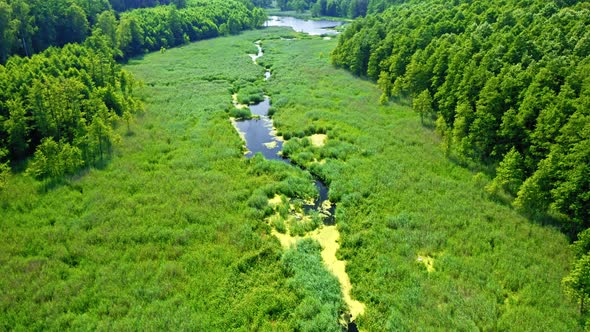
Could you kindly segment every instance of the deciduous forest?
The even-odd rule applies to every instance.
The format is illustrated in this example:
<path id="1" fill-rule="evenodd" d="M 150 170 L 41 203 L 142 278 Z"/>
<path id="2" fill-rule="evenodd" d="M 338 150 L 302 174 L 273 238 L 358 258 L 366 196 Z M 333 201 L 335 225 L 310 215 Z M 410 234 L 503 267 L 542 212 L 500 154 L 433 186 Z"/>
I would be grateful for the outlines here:
<path id="1" fill-rule="evenodd" d="M 383 93 L 381 100 L 385 103 L 391 98 L 412 98 L 417 111 L 430 120 L 444 139 L 445 148 L 449 156 L 465 164 L 474 162 L 497 166 L 494 179 L 485 190 L 506 199 L 519 210 L 534 218 L 553 220 L 567 230 L 583 230 L 589 227 L 590 188 L 589 109 L 590 83 L 588 79 L 590 47 L 590 8 L 586 2 L 570 1 L 507 1 L 502 3 L 482 1 L 475 2 L 411 1 L 402 5 L 394 6 L 383 13 L 357 20 L 342 35 L 332 57 L 334 64 L 348 69 L 357 75 L 366 76 L 377 82 Z"/>
<path id="2" fill-rule="evenodd" d="M 196 330 L 341 331 L 491 330 L 579 331 L 590 327 L 590 3 L 571 0 L 453 0 L 96 0 L 0 0 L 0 330 Z M 312 36 L 282 27 L 264 27 L 269 14 L 347 20 L 339 35 Z M 266 121 L 275 141 L 265 143 L 267 147 L 283 147 L 277 159 L 246 155 L 245 138 L 235 121 Z M 333 225 L 323 224 L 321 213 L 302 208 L 321 195 L 318 181 L 326 186 Z M 333 226 L 335 258 L 327 258 L 321 231 Z M 262 100 L 271 104 L 267 117 L 250 111 Z M 343 264 L 349 290 L 333 267 L 334 260 Z M 351 298 L 359 305 L 353 318 Z"/>

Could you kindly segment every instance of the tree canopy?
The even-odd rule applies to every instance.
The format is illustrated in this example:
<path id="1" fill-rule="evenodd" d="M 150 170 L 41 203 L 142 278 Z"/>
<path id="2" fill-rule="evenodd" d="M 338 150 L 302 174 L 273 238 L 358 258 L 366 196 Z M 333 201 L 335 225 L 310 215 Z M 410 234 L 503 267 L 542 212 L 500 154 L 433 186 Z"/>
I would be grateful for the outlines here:
<path id="1" fill-rule="evenodd" d="M 378 83 L 386 99 L 390 97 L 418 97 L 426 90 L 432 97 L 432 105 L 439 118 L 437 123 L 443 133 L 451 139 L 452 150 L 460 160 L 495 164 L 501 161 L 495 185 L 517 195 L 515 205 L 531 212 L 552 211 L 586 227 L 590 225 L 587 208 L 590 204 L 588 176 L 590 168 L 588 101 L 590 97 L 589 63 L 590 47 L 590 7 L 587 2 L 569 1 L 533 1 L 511 0 L 500 3 L 493 1 L 410 1 L 392 6 L 382 13 L 357 20 L 342 34 L 337 47 L 332 54 L 332 62 L 361 76 L 367 76 Z"/>
<path id="2" fill-rule="evenodd" d="M 1 177 L 7 172 L 9 164 L 34 156 L 29 170 L 37 177 L 57 178 L 73 173 L 81 166 L 94 164 L 107 156 L 117 139 L 112 128 L 121 117 L 128 123 L 130 114 L 141 108 L 141 103 L 133 97 L 132 91 L 137 82 L 115 62 L 142 53 L 177 46 L 188 42 L 218 36 L 226 32 L 234 34 L 243 30 L 262 26 L 267 18 L 265 12 L 258 8 L 250 8 L 241 1 L 216 1 L 194 0 L 189 3 L 174 1 L 169 5 L 137 9 L 120 14 L 111 10 L 111 5 L 118 10 L 140 7 L 150 7 L 151 1 L 125 2 L 128 7 L 122 8 L 105 0 L 96 2 L 63 0 L 25 2 L 21 0 L 0 0 L 0 61 L 6 61 L 4 66 L 0 65 L 0 153 Z"/>

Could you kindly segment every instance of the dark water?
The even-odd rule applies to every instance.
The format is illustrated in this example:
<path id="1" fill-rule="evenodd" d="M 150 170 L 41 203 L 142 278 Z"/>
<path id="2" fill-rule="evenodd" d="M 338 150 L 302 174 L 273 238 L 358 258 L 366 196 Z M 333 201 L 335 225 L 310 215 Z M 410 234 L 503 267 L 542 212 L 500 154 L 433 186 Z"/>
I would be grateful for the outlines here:
<path id="1" fill-rule="evenodd" d="M 236 126 L 241 133 L 243 133 L 248 151 L 249 152 L 245 155 L 250 158 L 255 154 L 259 152 L 267 159 L 274 160 L 286 160 L 277 154 L 282 150 L 283 142 L 274 135 L 272 128 L 272 121 L 268 116 L 268 110 L 270 106 L 270 100 L 267 96 L 264 101 L 258 104 L 249 106 L 253 115 L 258 115 L 260 119 L 253 119 L 240 121 L 236 121 Z"/>
<path id="2" fill-rule="evenodd" d="M 278 153 L 282 150 L 283 142 L 274 134 L 272 120 L 268 117 L 268 113 L 270 106 L 270 99 L 265 97 L 264 101 L 250 106 L 251 113 L 258 116 L 260 119 L 255 119 L 236 121 L 235 124 L 238 129 L 243 135 L 245 139 L 248 151 L 246 157 L 251 158 L 257 153 L 261 153 L 266 159 L 273 160 L 278 160 L 293 165 L 289 159 L 283 157 Z M 328 200 L 328 195 L 329 189 L 323 182 L 316 178 L 315 185 L 320 195 L 314 200 L 313 204 L 305 204 L 303 207 L 306 212 L 317 211 L 324 215 L 323 222 L 328 225 L 334 225 L 334 219 L 335 205 L 331 204 L 329 208 L 322 209 L 324 202 Z"/>
<path id="3" fill-rule="evenodd" d="M 341 21 L 334 21 L 322 20 L 318 21 L 310 20 L 305 20 L 292 17 L 286 17 L 270 16 L 268 21 L 266 22 L 266 26 L 270 26 L 291 27 L 296 31 L 306 33 L 310 35 L 334 35 L 338 33 L 337 31 L 329 29 L 345 24 Z"/>

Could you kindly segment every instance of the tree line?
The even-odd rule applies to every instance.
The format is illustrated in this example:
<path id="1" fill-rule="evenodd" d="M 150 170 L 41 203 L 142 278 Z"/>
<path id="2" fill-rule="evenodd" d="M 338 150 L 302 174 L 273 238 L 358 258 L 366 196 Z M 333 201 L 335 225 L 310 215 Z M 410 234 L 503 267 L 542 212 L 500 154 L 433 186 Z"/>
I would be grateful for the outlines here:
<path id="1" fill-rule="evenodd" d="M 68 43 L 84 41 L 91 33 L 91 28 L 96 22 L 99 15 L 106 11 L 112 10 L 119 12 L 135 8 L 152 7 L 158 5 L 173 4 L 180 8 L 186 7 L 186 0 L 136 0 L 132 1 L 112 0 L 53 0 L 49 1 L 39 0 L 0 0 L 0 62 L 4 64 L 10 55 L 28 56 L 42 51 L 51 46 L 62 46 Z"/>
<path id="2" fill-rule="evenodd" d="M 495 1 L 432 0 L 428 1 L 412 1 L 392 6 L 380 14 L 370 15 L 356 21 L 340 36 L 338 45 L 331 55 L 334 64 L 346 68 L 355 74 L 373 79 L 383 91 L 381 100 L 384 104 L 391 98 L 412 98 L 415 109 L 443 135 L 445 147 L 450 156 L 466 163 L 482 163 L 497 166 L 494 180 L 486 187 L 490 193 L 510 199 L 515 207 L 533 216 L 553 216 L 569 229 L 586 229 L 590 224 L 590 4 L 582 1 L 525 1 L 521 0 Z M 584 297 L 590 296 L 590 284 L 584 286 Z M 587 256 L 579 262 L 590 262 Z"/>
<path id="3" fill-rule="evenodd" d="M 90 25 L 82 6 L 97 5 L 93 1 L 66 2 L 79 19 L 58 15 L 43 18 L 53 22 L 70 22 L 65 34 L 54 34 L 55 30 L 43 28 L 39 19 L 32 11 L 41 9 L 20 0 L 7 2 L 0 0 L 0 22 L 3 12 L 25 14 L 21 19 L 9 19 L 8 29 L 1 30 L 3 59 L 8 60 L 0 68 L 0 187 L 10 169 L 10 165 L 33 156 L 28 169 L 37 178 L 59 178 L 75 172 L 84 165 L 94 165 L 110 153 L 112 145 L 118 139 L 113 130 L 118 120 L 129 121 L 133 113 L 142 107 L 140 101 L 133 97 L 133 88 L 138 84 L 131 75 L 120 68 L 116 61 L 146 52 L 179 45 L 189 42 L 262 26 L 266 19 L 264 11 L 258 8 L 250 9 L 240 1 L 215 1 L 194 0 L 187 7 L 179 9 L 174 5 L 137 9 L 118 15 L 103 1 L 105 9 L 94 17 L 94 23 Z M 57 0 L 38 4 L 49 8 L 62 8 L 64 2 Z M 19 56 L 34 53 L 43 48 L 46 50 L 28 57 Z M 4 41 L 18 40 L 17 46 Z M 0 29 L 7 26 L 0 23 Z M 69 34 L 74 30 L 78 35 Z M 69 39 L 61 39 L 67 35 Z"/>
<path id="4" fill-rule="evenodd" d="M 131 95 L 137 83 L 130 74 L 125 71 L 115 62 L 105 37 L 101 35 L 89 37 L 84 45 L 76 44 L 69 44 L 62 48 L 52 47 L 29 58 L 16 56 L 10 58 L 5 66 L 0 66 L 0 81 L 2 85 L 0 93 L 0 155 L 7 168 L 8 161 L 22 160 L 33 154 L 34 158 L 29 166 L 29 171 L 38 178 L 58 178 L 75 172 L 83 165 L 92 165 L 106 156 L 117 139 L 112 127 L 119 118 L 126 117 L 141 107 L 141 103 Z"/>
<path id="5" fill-rule="evenodd" d="M 232 13 L 244 26 L 251 27 L 253 23 L 250 16 L 255 7 L 247 0 L 229 2 L 192 0 L 188 4 L 186 0 L 136 0 L 132 1 L 112 0 L 53 0 L 49 1 L 39 0 L 0 0 L 0 63 L 5 63 L 9 56 L 13 55 L 28 56 L 41 52 L 51 46 L 62 46 L 68 43 L 79 43 L 84 41 L 92 32 L 98 23 L 104 28 L 105 20 L 104 15 L 114 16 L 113 20 L 118 21 L 120 16 L 134 17 L 142 19 L 138 24 L 152 24 L 149 30 L 164 29 L 170 30 L 169 24 L 179 24 L 185 29 L 188 36 L 198 40 L 199 32 L 192 34 L 190 25 L 196 26 L 195 19 L 210 19 L 214 16 L 215 29 L 209 26 L 209 30 L 216 30 L 225 20 L 221 15 Z M 145 16 L 156 15 L 164 25 L 153 25 L 154 21 L 148 22 Z M 134 11 L 121 13 L 132 9 L 150 7 L 139 14 Z M 260 18 L 264 12 L 258 9 L 255 14 Z M 168 22 L 182 18 L 182 22 Z M 126 28 L 127 24 L 121 27 Z"/>

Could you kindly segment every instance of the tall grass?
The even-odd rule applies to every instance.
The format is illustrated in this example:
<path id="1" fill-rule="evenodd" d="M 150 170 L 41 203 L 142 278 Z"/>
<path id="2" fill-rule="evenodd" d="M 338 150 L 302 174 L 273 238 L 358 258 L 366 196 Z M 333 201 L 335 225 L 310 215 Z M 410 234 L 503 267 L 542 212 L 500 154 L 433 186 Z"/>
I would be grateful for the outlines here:
<path id="1" fill-rule="evenodd" d="M 12 175 L 0 197 L 0 330 L 232 330 L 289 330 L 294 323 L 291 310 L 297 306 L 298 297 L 287 285 L 279 244 L 259 217 L 258 210 L 247 204 L 258 188 L 282 186 L 281 179 L 271 173 L 255 171 L 263 161 L 250 161 L 243 158 L 242 142 L 229 121 L 226 111 L 231 109 L 231 88 L 236 81 L 254 82 L 262 79 L 264 70 L 253 64 L 247 54 L 253 52 L 253 41 L 264 36 L 267 32 L 252 32 L 241 36 L 204 41 L 131 60 L 126 67 L 145 83 L 139 94 L 146 100 L 146 111 L 128 125 L 123 124 L 117 129 L 123 140 L 114 149 L 112 160 L 101 169 L 91 169 L 50 189 L 24 174 Z M 302 171 L 288 173 L 291 178 L 308 178 Z M 313 185 L 310 179 L 308 191 L 313 195 Z"/>
<path id="2" fill-rule="evenodd" d="M 326 128 L 327 141 L 324 147 L 315 147 L 295 138 L 284 146 L 291 157 L 330 183 L 330 199 L 337 202 L 336 219 L 342 234 L 340 256 L 348 261 L 347 269 L 353 285 L 353 296 L 367 305 L 367 312 L 358 321 L 360 327 L 369 330 L 508 330 L 565 331 L 580 330 L 575 305 L 565 297 L 559 282 L 568 269 L 571 256 L 565 236 L 553 228 L 535 224 L 488 196 L 483 189 L 489 180 L 482 174 L 475 174 L 447 159 L 435 133 L 421 126 L 419 117 L 408 108 L 394 104 L 379 106 L 379 92 L 374 85 L 331 66 L 327 55 L 337 42 L 332 40 L 306 39 L 302 40 L 262 41 L 266 51 L 265 63 L 274 73 L 267 87 L 275 109 L 274 119 L 278 130 L 296 137 L 308 136 L 304 128 Z"/>

